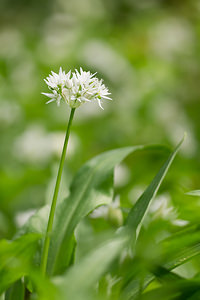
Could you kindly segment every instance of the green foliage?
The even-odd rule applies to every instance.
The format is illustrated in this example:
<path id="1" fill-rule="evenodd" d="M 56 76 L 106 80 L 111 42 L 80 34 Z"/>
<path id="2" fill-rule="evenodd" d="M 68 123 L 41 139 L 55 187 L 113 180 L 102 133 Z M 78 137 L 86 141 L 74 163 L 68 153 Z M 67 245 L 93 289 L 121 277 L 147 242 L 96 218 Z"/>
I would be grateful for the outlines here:
<path id="1" fill-rule="evenodd" d="M 79 241 L 79 237 L 76 233 L 75 229 L 84 218 L 88 227 L 95 231 L 95 224 L 90 224 L 88 215 L 95 209 L 103 205 L 109 207 L 113 200 L 114 195 L 113 184 L 113 177 L 114 169 L 128 154 L 144 150 L 164 150 L 159 146 L 140 146 L 121 148 L 103 153 L 84 164 L 77 173 L 72 181 L 69 191 L 69 196 L 58 203 L 52 235 L 48 260 L 48 274 L 50 278 L 44 278 L 37 268 L 40 263 L 43 244 L 41 237 L 45 235 L 49 212 L 49 205 L 44 206 L 34 214 L 16 235 L 13 242 L 2 240 L 0 244 L 0 253 L 1 259 L 0 274 L 3 279 L 0 284 L 0 291 L 3 292 L 8 289 L 5 294 L 5 300 L 12 300 L 17 296 L 19 300 L 30 294 L 31 298 L 40 300 L 91 299 L 126 300 L 139 298 L 144 299 L 152 299 L 159 296 L 168 299 L 175 297 L 198 296 L 199 280 L 189 281 L 180 275 L 172 272 L 173 270 L 198 256 L 200 252 L 199 225 L 193 225 L 172 234 L 158 243 L 154 240 L 159 232 L 158 227 L 143 227 L 150 203 L 155 196 L 165 176 L 183 141 L 183 139 L 171 154 L 144 192 L 125 216 L 126 221 L 123 227 L 121 223 L 114 226 L 121 227 L 116 232 L 110 224 L 105 230 L 102 226 L 101 237 L 94 233 L 93 241 L 89 239 L 88 250 L 76 261 L 76 245 Z M 146 238 L 152 236 L 153 240 Z"/>
<path id="2" fill-rule="evenodd" d="M 156 244 L 152 248 L 152 239 L 151 242 L 151 246 L 146 243 L 146 237 L 140 236 L 138 242 L 136 249 L 136 254 L 133 260 L 129 261 L 128 270 L 123 276 L 123 281 L 121 291 L 122 295 L 122 299 L 133 299 L 137 297 L 141 290 L 146 289 L 148 285 L 155 281 L 155 277 L 160 282 L 169 283 L 169 280 L 173 279 L 173 281 L 180 279 L 177 275 L 171 272 L 173 270 L 179 266 L 200 255 L 200 248 L 199 225 L 197 226 L 192 226 L 186 229 L 181 230 L 180 232 L 171 236 Z M 152 232 L 148 230 L 148 234 L 152 234 Z M 142 288 L 141 285 L 141 279 L 142 281 Z"/>
<path id="3" fill-rule="evenodd" d="M 127 244 L 127 236 L 118 236 L 114 237 L 109 239 L 111 240 L 104 241 L 104 243 L 93 250 L 84 257 L 81 262 L 72 267 L 66 274 L 60 278 L 55 278 L 56 285 L 59 289 L 61 293 L 61 299 L 75 298 L 76 299 L 87 299 L 88 295 L 90 297 L 92 293 L 90 292 L 94 292 L 94 287 L 97 283 L 101 277 L 108 269 L 110 265 L 116 258 Z"/>
<path id="4" fill-rule="evenodd" d="M 5 299 L 6 300 L 15 300 L 17 298 L 19 300 L 24 300 L 24 285 L 21 279 L 17 281 L 12 285 L 12 287 L 6 292 Z"/>
<path id="5" fill-rule="evenodd" d="M 93 210 L 100 205 L 111 203 L 113 196 L 113 175 L 114 167 L 129 154 L 135 151 L 154 148 L 151 146 L 137 146 L 118 149 L 104 153 L 91 160 L 82 167 L 77 174 L 72 182 L 70 189 L 70 194 L 68 198 L 63 200 L 58 206 L 56 212 L 52 236 L 50 247 L 48 265 L 48 270 L 49 274 L 60 274 L 69 264 L 73 255 L 75 240 L 73 236 L 73 231 L 82 218 L 88 214 Z M 38 211 L 28 222 L 20 232 L 20 234 L 27 232 L 32 232 L 45 233 L 49 210 L 48 205 Z M 38 254 L 38 260 L 41 258 Z M 155 146 L 156 149 L 161 147 Z"/>
<path id="6" fill-rule="evenodd" d="M 146 233 L 142 230 L 136 241 L 132 244 L 137 229 L 142 226 L 142 222 L 152 199 L 156 194 L 167 172 L 183 141 L 183 139 L 172 153 L 139 199 L 127 215 L 125 224 L 118 231 L 103 235 L 98 242 L 91 246 L 87 253 L 76 262 L 76 243 L 80 242 L 74 238 L 74 230 L 83 218 L 100 205 L 110 205 L 113 198 L 113 177 L 114 167 L 118 164 L 129 154 L 135 151 L 149 149 L 157 149 L 158 147 L 140 146 L 123 148 L 105 152 L 86 163 L 78 172 L 71 184 L 69 196 L 59 203 L 56 213 L 51 242 L 50 253 L 48 264 L 49 275 L 60 274 L 50 282 L 46 279 L 41 277 L 40 273 L 32 268 L 23 273 L 15 274 L 12 283 L 26 274 L 34 287 L 35 297 L 40 300 L 53 299 L 94 299 L 135 299 L 140 295 L 146 299 L 151 299 L 152 295 L 163 295 L 169 288 L 169 295 L 182 295 L 181 286 L 186 283 L 191 294 L 196 294 L 199 283 L 189 283 L 179 275 L 172 273 L 173 269 L 185 263 L 200 254 L 199 226 L 192 226 L 172 235 L 168 238 L 158 243 L 152 242 L 147 243 L 146 234 L 156 234 L 150 227 Z M 17 241 L 21 241 L 30 235 L 35 237 L 35 233 L 44 235 L 49 213 L 49 207 L 45 206 L 36 213 L 18 233 L 19 238 L 10 244 L 14 246 Z M 17 281 L 6 293 L 7 299 L 18 293 L 23 296 L 21 282 Z M 148 292 L 143 295 L 143 290 L 152 285 L 157 279 L 161 287 Z M 35 258 L 35 264 L 39 265 L 42 243 L 40 243 L 40 251 L 34 248 Z M 99 294 L 94 287 L 99 285 Z M 2 287 L 3 292 L 9 283 Z"/>
<path id="7" fill-rule="evenodd" d="M 168 170 L 177 153 L 181 146 L 183 142 L 183 139 L 176 148 L 172 154 L 171 154 L 166 162 L 155 177 L 151 183 L 145 191 L 138 200 L 137 202 L 131 210 L 128 216 L 127 221 L 127 225 L 130 229 L 136 232 L 138 226 L 140 225 L 143 218 L 152 199 L 156 194 Z"/>
<path id="8" fill-rule="evenodd" d="M 70 189 L 70 194 L 68 198 L 64 200 L 57 210 L 51 242 L 49 254 L 49 260 L 48 269 L 50 274 L 55 273 L 59 273 L 66 269 L 67 265 L 69 262 L 69 256 L 68 252 L 70 243 L 73 243 L 72 235 L 75 228 L 82 218 L 88 214 L 97 207 L 104 204 L 110 204 L 113 197 L 113 175 L 114 167 L 118 164 L 129 154 L 134 151 L 144 149 L 143 145 L 142 146 L 131 147 L 119 149 L 107 152 L 100 155 L 91 160 L 80 169 L 72 182 Z"/>
<path id="9" fill-rule="evenodd" d="M 183 280 L 178 279 L 177 281 L 176 279 L 176 283 L 172 283 L 169 285 L 166 284 L 161 287 L 155 289 L 144 294 L 141 298 L 141 299 L 152 300 L 156 298 L 161 298 L 165 300 L 174 299 L 184 299 L 182 300 L 191 299 L 199 299 L 197 298 L 192 298 L 194 297 L 198 297 L 199 293 L 198 291 L 200 287 L 200 285 L 199 281 L 189 281 L 182 279 Z"/>
<path id="10" fill-rule="evenodd" d="M 199 1 L 123 0 L 90 0 L 20 1 L 2 0 L 0 6 L 1 27 L 0 36 L 0 239 L 0 300 L 69 300 L 88 300 L 189 299 L 193 300 L 200 299 L 200 265 L 199 261 L 200 243 L 199 213 L 200 209 L 199 170 L 200 124 L 199 120 L 200 102 L 199 80 L 200 76 Z M 99 79 L 103 77 L 112 94 L 113 102 L 103 102 L 104 112 L 91 104 L 81 107 L 74 120 L 67 161 L 62 179 L 48 261 L 48 277 L 42 278 L 40 270 L 41 253 L 49 214 L 49 208 L 68 112 L 64 103 L 58 109 L 54 104 L 44 105 L 46 98 L 40 93 L 47 90 L 43 80 L 53 69 L 56 73 L 61 65 L 66 70 L 82 67 L 96 73 Z M 188 138 L 184 143 L 172 169 L 163 181 L 175 154 L 171 155 L 157 174 L 159 169 L 167 154 L 154 146 L 151 151 L 145 146 L 133 155 L 125 156 L 138 148 L 127 147 L 120 150 L 108 151 L 122 146 L 158 143 L 167 144 L 173 147 L 184 131 L 188 131 Z M 24 226 L 24 217 L 34 214 Z M 84 165 L 74 177 L 79 167 L 91 158 L 96 157 Z M 115 185 L 113 189 L 113 171 L 116 165 L 114 179 Z M 126 159 L 118 168 L 118 163 Z M 90 215 L 93 210 L 98 213 Z"/>
<path id="11" fill-rule="evenodd" d="M 31 272 L 31 267 L 33 264 L 33 257 L 35 253 L 38 246 L 38 240 L 42 237 L 37 234 L 27 234 L 17 239 L 12 242 L 5 240 L 0 240 L 0 279 L 1 277 L 0 286 L 0 293 L 1 293 L 14 282 L 24 276 Z M 21 291 L 18 285 L 16 285 L 16 289 L 21 295 Z"/>

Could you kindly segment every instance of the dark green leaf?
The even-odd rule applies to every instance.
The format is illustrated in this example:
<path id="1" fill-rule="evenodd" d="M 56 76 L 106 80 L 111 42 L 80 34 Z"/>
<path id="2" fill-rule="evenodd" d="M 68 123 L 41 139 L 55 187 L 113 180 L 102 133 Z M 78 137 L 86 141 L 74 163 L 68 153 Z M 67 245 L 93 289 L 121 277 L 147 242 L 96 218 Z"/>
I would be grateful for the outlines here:
<path id="1" fill-rule="evenodd" d="M 5 294 L 5 300 L 24 300 L 24 284 L 23 284 L 21 279 L 19 280 L 12 285 Z"/>

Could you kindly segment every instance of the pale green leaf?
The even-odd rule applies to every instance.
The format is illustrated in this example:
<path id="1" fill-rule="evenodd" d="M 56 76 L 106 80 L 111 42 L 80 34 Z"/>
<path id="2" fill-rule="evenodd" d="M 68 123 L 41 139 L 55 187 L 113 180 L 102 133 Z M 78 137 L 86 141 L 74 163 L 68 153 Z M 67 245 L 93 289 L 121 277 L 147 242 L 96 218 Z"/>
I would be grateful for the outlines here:
<path id="1" fill-rule="evenodd" d="M 61 277 L 55 278 L 55 284 L 59 289 L 61 294 L 59 299 L 74 299 L 79 300 L 85 299 L 89 296 L 90 292 L 101 277 L 108 269 L 111 263 L 116 259 L 127 244 L 127 236 L 115 236 L 115 237 L 106 241 L 101 245 L 91 251 L 77 264 L 73 266 Z"/>

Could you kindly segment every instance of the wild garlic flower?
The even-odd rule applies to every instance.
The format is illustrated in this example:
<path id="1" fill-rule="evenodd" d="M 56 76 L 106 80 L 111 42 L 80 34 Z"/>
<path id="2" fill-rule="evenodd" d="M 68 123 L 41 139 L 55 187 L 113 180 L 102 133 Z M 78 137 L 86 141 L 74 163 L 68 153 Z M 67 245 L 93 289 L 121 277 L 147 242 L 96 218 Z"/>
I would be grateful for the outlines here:
<path id="1" fill-rule="evenodd" d="M 72 108 L 78 108 L 81 104 L 86 102 L 97 101 L 100 107 L 103 109 L 102 104 L 102 99 L 113 100 L 107 95 L 111 95 L 110 94 L 107 87 L 103 83 L 103 79 L 99 80 L 96 76 L 95 78 L 96 73 L 93 74 L 89 72 L 84 71 L 80 67 L 80 72 L 76 69 L 74 73 L 70 71 L 66 74 L 61 67 L 58 74 L 57 74 L 52 71 L 52 75 L 50 75 L 44 80 L 48 86 L 52 93 L 41 93 L 46 96 L 50 98 L 50 99 L 47 103 L 51 102 L 56 101 L 58 106 L 59 106 L 62 99 Z"/>
<path id="2" fill-rule="evenodd" d="M 107 205 L 103 205 L 95 209 L 90 215 L 91 218 L 94 219 L 103 218 L 111 222 L 113 225 L 122 226 L 123 222 L 123 216 L 122 211 L 120 207 L 120 201 L 119 197 L 116 197 L 111 203 Z"/>

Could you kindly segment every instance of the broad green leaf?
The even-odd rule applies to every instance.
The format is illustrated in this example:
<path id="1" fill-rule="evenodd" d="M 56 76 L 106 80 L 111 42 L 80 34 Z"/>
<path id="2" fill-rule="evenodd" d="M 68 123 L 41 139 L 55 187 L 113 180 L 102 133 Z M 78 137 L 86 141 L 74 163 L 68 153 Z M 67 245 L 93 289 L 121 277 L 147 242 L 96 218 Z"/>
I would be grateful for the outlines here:
<path id="1" fill-rule="evenodd" d="M 38 246 L 38 240 L 42 237 L 37 234 L 27 234 L 12 242 L 5 240 L 1 240 L 0 243 L 0 294 L 11 285 L 11 284 L 27 274 L 32 266 L 32 260 L 36 250 Z"/>
<path id="2" fill-rule="evenodd" d="M 48 260 L 48 274 L 59 274 L 65 270 L 70 263 L 75 244 L 75 240 L 73 236 L 73 231 L 82 218 L 88 214 L 97 207 L 104 204 L 108 204 L 112 201 L 113 195 L 113 175 L 114 167 L 118 164 L 129 154 L 135 151 L 142 150 L 166 150 L 166 147 L 156 145 L 142 146 L 129 147 L 108 151 L 92 159 L 80 168 L 71 185 L 69 197 L 61 202 L 57 206 Z M 37 232 L 45 234 L 49 211 L 49 206 L 46 206 L 38 211 L 26 224 L 19 234 L 23 234 L 27 232 Z M 40 254 L 38 254 L 37 261 L 39 264 Z"/>
<path id="3" fill-rule="evenodd" d="M 192 190 L 194 191 L 187 192 L 186 195 L 196 196 L 200 196 L 200 190 Z"/>
<path id="4" fill-rule="evenodd" d="M 35 268 L 29 275 L 29 277 L 34 287 L 33 297 L 29 298 L 31 299 L 44 300 L 56 300 L 60 299 L 57 297 L 57 289 L 55 286 L 47 276 L 45 278 L 41 273 L 39 268 Z"/>
<path id="5" fill-rule="evenodd" d="M 95 285 L 103 274 L 107 271 L 111 263 L 116 259 L 127 244 L 127 236 L 120 236 L 120 235 L 108 240 L 96 248 L 91 251 L 77 264 L 73 266 L 61 277 L 57 277 L 54 282 L 59 289 L 61 294 L 59 299 L 77 299 L 75 300 L 84 299 L 88 299 L 89 291 L 93 289 Z"/>
<path id="6" fill-rule="evenodd" d="M 144 146 L 138 146 L 134 147 L 130 147 L 113 150 L 101 154 L 87 162 L 78 172 L 74 179 L 70 188 L 70 195 L 57 209 L 53 232 L 50 247 L 48 263 L 48 274 L 58 274 L 64 271 L 69 263 L 68 260 L 69 256 L 68 247 L 70 245 L 74 229 L 83 217 L 88 214 L 97 207 L 104 204 L 108 204 L 112 201 L 113 195 L 113 175 L 114 167 L 122 161 L 126 156 L 135 151 L 148 148 Z"/>
<path id="7" fill-rule="evenodd" d="M 149 204 L 156 194 L 164 178 L 167 173 L 170 166 L 174 159 L 184 140 L 184 138 L 183 138 L 172 153 L 171 154 L 165 163 L 161 168 L 150 184 L 138 200 L 131 210 L 127 218 L 126 226 L 135 234 L 138 227 L 142 221 L 147 211 Z"/>
<path id="8" fill-rule="evenodd" d="M 8 290 L 5 294 L 5 300 L 24 300 L 24 284 L 23 284 L 21 279 L 17 281 L 8 289 Z"/>
<path id="9" fill-rule="evenodd" d="M 12 285 L 6 292 L 5 295 L 5 299 L 3 297 L 3 300 L 21 300 L 27 299 L 48 300 L 58 300 L 58 293 L 57 289 L 53 283 L 52 283 L 48 277 L 44 277 L 41 273 L 39 268 L 35 268 L 34 265 L 29 271 L 23 283 L 20 279 Z M 27 283 L 30 284 L 31 282 L 31 293 L 27 287 Z"/>

